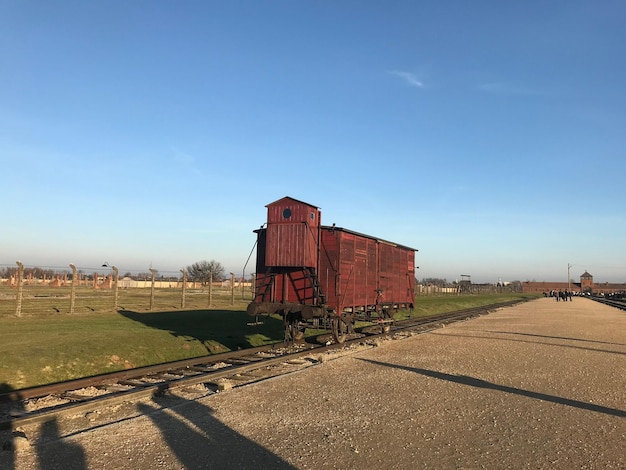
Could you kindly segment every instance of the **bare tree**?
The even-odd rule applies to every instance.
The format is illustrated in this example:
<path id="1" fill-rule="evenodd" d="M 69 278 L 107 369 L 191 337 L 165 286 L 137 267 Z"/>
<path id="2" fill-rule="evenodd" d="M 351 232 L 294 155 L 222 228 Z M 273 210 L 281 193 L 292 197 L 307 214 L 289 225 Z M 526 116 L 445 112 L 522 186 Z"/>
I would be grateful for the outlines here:
<path id="1" fill-rule="evenodd" d="M 213 281 L 219 281 L 223 279 L 224 273 L 224 267 L 218 262 L 214 260 L 208 261 L 204 260 L 192 264 L 186 268 L 188 275 L 190 281 L 200 282 L 204 285 L 207 285 L 212 275 Z"/>

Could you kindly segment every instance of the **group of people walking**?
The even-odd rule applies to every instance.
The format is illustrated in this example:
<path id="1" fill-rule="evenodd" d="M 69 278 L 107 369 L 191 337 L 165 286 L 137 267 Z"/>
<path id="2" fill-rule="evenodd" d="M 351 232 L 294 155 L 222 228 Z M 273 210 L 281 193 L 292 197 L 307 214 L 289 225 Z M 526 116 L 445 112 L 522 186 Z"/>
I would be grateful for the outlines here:
<path id="1" fill-rule="evenodd" d="M 550 291 L 550 297 L 554 297 L 556 301 L 568 301 L 566 300 L 572 301 L 573 293 L 572 291 L 562 290 L 558 289 L 560 290 L 554 290 Z"/>

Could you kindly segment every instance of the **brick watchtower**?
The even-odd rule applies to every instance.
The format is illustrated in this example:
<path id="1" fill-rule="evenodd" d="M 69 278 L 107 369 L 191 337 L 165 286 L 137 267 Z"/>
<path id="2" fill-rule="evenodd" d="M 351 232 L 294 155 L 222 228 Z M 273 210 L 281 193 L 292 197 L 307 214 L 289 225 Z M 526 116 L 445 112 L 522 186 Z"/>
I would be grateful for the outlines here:
<path id="1" fill-rule="evenodd" d="M 592 293 L 593 289 L 593 276 L 586 271 L 580 276 L 581 288 L 581 292 L 584 293 Z"/>

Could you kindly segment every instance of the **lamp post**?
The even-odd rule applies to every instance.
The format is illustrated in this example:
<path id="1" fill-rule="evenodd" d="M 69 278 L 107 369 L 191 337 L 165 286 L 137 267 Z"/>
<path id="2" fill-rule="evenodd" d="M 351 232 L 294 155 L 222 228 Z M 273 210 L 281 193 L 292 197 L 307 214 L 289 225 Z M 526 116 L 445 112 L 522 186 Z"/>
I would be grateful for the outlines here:
<path id="1" fill-rule="evenodd" d="M 567 267 L 567 271 L 568 289 L 568 295 L 571 290 L 570 271 L 570 267 L 571 269 L 572 265 L 568 263 Z"/>
<path id="2" fill-rule="evenodd" d="M 152 311 L 153 309 L 154 301 L 154 297 L 155 281 L 156 269 L 150 268 L 149 269 L 150 273 L 151 271 L 151 286 L 150 297 L 149 310 Z"/>
<path id="3" fill-rule="evenodd" d="M 118 289 L 119 271 L 117 267 L 116 266 L 112 266 L 107 262 L 106 262 L 102 264 L 102 267 L 108 267 L 113 270 L 114 274 L 114 309 L 117 310 L 118 306 Z"/>

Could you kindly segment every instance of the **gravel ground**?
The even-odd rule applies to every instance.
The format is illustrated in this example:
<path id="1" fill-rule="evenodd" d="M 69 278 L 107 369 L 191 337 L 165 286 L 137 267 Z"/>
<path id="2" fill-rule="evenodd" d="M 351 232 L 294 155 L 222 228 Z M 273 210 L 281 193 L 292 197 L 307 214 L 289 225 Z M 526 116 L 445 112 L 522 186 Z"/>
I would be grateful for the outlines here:
<path id="1" fill-rule="evenodd" d="M 0 451 L 0 469 L 136 468 L 297 469 L 626 469 L 626 313 L 582 298 L 569 302 L 540 299 L 407 339 L 383 342 L 379 347 L 361 350 L 290 375 L 199 399 L 163 397 L 106 412 L 111 424 L 104 424 L 102 413 L 48 424 L 37 430 L 22 429 L 28 439 L 14 439 L 21 451 Z M 90 420 L 92 429 L 76 432 L 78 421 Z M 130 411 L 141 415 L 130 418 Z"/>

